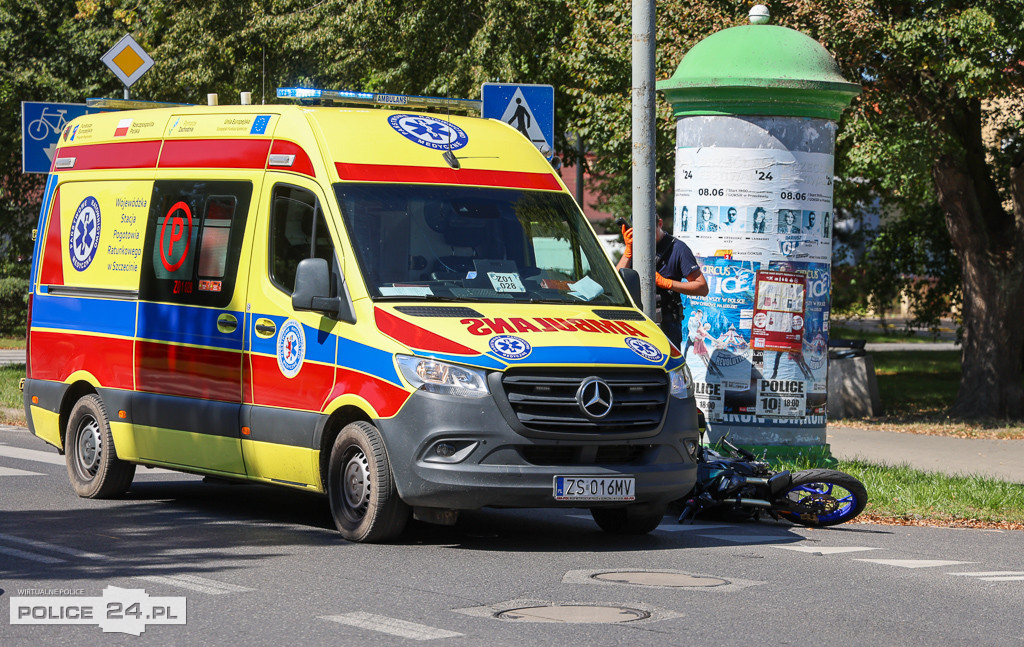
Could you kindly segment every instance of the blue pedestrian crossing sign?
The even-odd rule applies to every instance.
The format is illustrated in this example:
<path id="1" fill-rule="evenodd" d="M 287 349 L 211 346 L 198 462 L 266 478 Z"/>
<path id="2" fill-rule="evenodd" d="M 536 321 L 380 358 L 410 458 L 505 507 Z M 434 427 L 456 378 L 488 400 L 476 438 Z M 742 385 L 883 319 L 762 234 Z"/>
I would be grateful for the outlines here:
<path id="1" fill-rule="evenodd" d="M 531 141 L 549 161 L 554 155 L 554 90 L 552 85 L 484 83 L 482 87 L 482 117 L 500 120 L 513 126 Z"/>
<path id="2" fill-rule="evenodd" d="M 67 123 L 77 117 L 87 114 L 107 111 L 94 108 L 89 108 L 84 104 L 35 102 L 22 102 L 23 173 L 49 173 L 52 159 Z M 73 136 L 69 130 L 68 139 Z"/>

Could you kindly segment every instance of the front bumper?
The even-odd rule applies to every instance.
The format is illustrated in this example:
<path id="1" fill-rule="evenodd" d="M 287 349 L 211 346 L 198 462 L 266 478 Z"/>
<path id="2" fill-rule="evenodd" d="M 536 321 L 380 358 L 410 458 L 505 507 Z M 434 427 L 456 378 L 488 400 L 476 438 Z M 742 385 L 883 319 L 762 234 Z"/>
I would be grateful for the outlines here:
<path id="1" fill-rule="evenodd" d="M 613 503 L 555 501 L 552 493 L 555 476 L 635 477 L 635 503 L 661 504 L 680 498 L 692 489 L 696 478 L 696 462 L 687 449 L 698 443 L 697 410 L 693 399 L 680 400 L 669 396 L 666 415 L 658 429 L 642 437 L 617 435 L 574 437 L 574 433 L 546 434 L 542 439 L 514 430 L 492 397 L 471 399 L 443 396 L 417 391 L 394 418 L 375 421 L 383 436 L 400 497 L 409 505 L 455 509 L 474 509 L 486 506 L 509 507 L 564 507 L 622 505 Z M 439 444 L 446 445 L 440 453 L 436 450 Z"/>

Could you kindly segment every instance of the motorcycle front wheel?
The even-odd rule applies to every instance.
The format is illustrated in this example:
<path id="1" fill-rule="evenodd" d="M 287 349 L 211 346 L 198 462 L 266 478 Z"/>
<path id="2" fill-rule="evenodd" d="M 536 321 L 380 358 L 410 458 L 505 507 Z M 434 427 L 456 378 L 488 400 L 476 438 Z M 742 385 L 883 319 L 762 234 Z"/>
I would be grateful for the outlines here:
<path id="1" fill-rule="evenodd" d="M 843 472 L 825 469 L 813 469 L 794 472 L 789 490 L 781 494 L 779 498 L 788 499 L 790 507 L 798 510 L 778 511 L 780 517 L 797 524 L 816 527 L 836 525 L 852 520 L 864 510 L 867 502 L 866 488 L 858 479 Z"/>

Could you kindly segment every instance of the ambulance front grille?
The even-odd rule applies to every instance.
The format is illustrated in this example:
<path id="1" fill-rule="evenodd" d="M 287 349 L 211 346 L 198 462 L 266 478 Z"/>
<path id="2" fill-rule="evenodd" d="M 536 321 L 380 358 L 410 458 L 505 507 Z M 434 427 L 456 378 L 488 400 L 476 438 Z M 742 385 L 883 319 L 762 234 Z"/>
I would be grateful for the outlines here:
<path id="1" fill-rule="evenodd" d="M 561 445 L 525 446 L 520 448 L 520 453 L 527 462 L 533 465 L 543 466 L 566 465 L 622 465 L 638 462 L 652 447 L 648 445 L 602 445 L 595 447 L 586 445 L 582 446 Z"/>
<path id="2" fill-rule="evenodd" d="M 530 431 L 562 433 L 635 434 L 657 430 L 662 421 L 666 409 L 669 387 L 667 375 L 663 371 L 642 369 L 638 370 L 581 370 L 519 371 L 511 369 L 502 376 L 502 384 L 507 401 L 519 422 Z M 588 377 L 599 377 L 611 387 L 613 401 L 611 412 L 596 421 L 585 415 L 576 401 L 576 395 L 581 385 Z"/>

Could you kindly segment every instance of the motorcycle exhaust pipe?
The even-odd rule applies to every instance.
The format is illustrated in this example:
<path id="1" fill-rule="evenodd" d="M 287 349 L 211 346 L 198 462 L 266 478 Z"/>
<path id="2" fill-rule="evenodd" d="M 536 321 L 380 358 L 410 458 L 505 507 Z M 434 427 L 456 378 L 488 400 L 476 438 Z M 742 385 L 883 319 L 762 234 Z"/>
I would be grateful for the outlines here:
<path id="1" fill-rule="evenodd" d="M 743 480 L 744 484 L 759 485 L 768 485 L 769 480 L 765 478 L 755 477 L 739 477 Z"/>
<path id="2" fill-rule="evenodd" d="M 727 498 L 721 500 L 721 503 L 758 507 L 770 509 L 773 507 L 772 503 L 766 500 L 759 499 L 739 498 Z"/>

